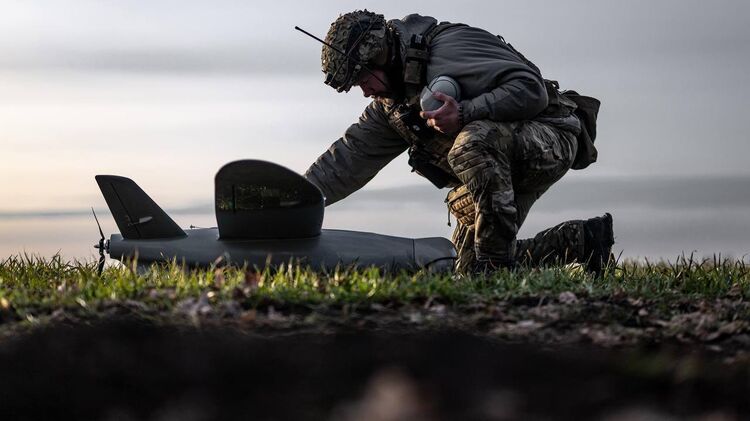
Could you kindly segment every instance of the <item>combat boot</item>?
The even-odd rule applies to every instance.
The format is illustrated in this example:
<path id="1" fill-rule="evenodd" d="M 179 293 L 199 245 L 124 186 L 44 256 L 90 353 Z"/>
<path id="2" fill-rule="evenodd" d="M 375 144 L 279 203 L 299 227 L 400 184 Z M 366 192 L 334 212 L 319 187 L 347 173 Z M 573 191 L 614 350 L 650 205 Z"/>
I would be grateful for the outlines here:
<path id="1" fill-rule="evenodd" d="M 517 266 L 515 260 L 509 259 L 502 259 L 478 258 L 472 267 L 469 275 L 478 276 L 488 276 L 500 270 L 505 269 L 513 270 Z"/>
<path id="2" fill-rule="evenodd" d="M 586 266 L 587 270 L 594 273 L 597 277 L 601 276 L 603 267 L 610 261 L 612 253 L 611 252 L 614 243 L 613 224 L 613 219 L 611 213 L 606 213 L 602 216 L 589 219 L 584 222 L 584 253 Z"/>

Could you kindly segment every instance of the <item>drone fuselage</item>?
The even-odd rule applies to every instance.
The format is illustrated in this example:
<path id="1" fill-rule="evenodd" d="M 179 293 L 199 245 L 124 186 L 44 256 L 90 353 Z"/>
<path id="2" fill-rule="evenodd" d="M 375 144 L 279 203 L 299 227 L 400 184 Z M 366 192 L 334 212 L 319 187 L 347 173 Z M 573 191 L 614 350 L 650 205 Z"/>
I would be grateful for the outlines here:
<path id="1" fill-rule="evenodd" d="M 451 242 L 441 237 L 416 239 L 345 230 L 323 229 L 324 197 L 319 189 L 299 174 L 273 163 L 253 160 L 231 162 L 220 169 L 215 178 L 215 205 L 218 227 L 183 230 L 132 179 L 111 175 L 97 175 L 96 180 L 121 233 L 111 235 L 107 250 L 112 258 L 121 260 L 135 259 L 141 268 L 154 263 L 174 261 L 192 267 L 207 267 L 217 263 L 256 269 L 293 263 L 319 270 L 327 270 L 342 266 L 377 267 L 390 271 L 426 269 L 440 271 L 450 270 L 457 254 Z"/>
<path id="2" fill-rule="evenodd" d="M 426 268 L 436 271 L 448 271 L 452 268 L 455 251 L 451 242 L 442 237 L 417 239 L 406 238 L 356 231 L 324 229 L 319 236 L 308 238 L 275 240 L 267 239 L 241 240 L 220 240 L 217 228 L 185 229 L 186 236 L 168 239 L 137 240 L 124 238 L 118 234 L 112 234 L 109 245 L 110 257 L 123 261 L 136 258 L 139 265 L 146 266 L 152 263 L 175 261 L 191 267 L 207 267 L 213 264 L 224 264 L 252 268 L 261 268 L 288 263 L 300 264 L 318 270 L 332 269 L 338 266 L 379 267 L 389 271 L 405 270 L 410 271 Z"/>

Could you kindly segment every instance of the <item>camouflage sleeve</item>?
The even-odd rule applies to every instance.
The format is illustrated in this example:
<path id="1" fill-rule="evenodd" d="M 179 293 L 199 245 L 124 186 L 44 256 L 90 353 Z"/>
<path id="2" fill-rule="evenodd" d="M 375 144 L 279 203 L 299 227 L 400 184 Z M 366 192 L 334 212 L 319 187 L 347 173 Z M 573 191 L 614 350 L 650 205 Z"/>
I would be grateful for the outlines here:
<path id="1" fill-rule="evenodd" d="M 461 101 L 464 123 L 482 119 L 488 119 L 499 122 L 524 120 L 532 118 L 545 109 L 548 102 L 548 98 L 545 86 L 535 78 L 519 78 L 506 82 L 490 91 L 469 100 Z"/>
<path id="2" fill-rule="evenodd" d="M 320 188 L 326 198 L 326 206 L 341 200 L 362 187 L 368 182 L 387 164 L 408 148 L 408 144 L 389 126 L 383 106 L 374 100 L 365 110 L 357 122 L 350 126 L 342 137 L 333 143 L 330 148 L 317 159 L 306 172 L 304 176 L 309 181 Z"/>

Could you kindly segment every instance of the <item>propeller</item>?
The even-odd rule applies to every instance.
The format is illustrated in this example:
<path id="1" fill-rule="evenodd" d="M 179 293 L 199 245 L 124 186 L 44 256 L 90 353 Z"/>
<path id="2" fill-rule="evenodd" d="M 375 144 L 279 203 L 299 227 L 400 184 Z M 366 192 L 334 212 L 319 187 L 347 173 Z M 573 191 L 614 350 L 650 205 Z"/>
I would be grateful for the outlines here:
<path id="1" fill-rule="evenodd" d="M 109 241 L 105 239 L 102 229 L 95 212 L 92 206 L 92 212 L 98 227 L 100 235 L 100 239 L 98 243 L 93 246 L 99 250 L 99 259 L 97 267 L 97 272 L 99 276 L 101 276 L 106 258 L 104 252 L 109 250 Z"/>

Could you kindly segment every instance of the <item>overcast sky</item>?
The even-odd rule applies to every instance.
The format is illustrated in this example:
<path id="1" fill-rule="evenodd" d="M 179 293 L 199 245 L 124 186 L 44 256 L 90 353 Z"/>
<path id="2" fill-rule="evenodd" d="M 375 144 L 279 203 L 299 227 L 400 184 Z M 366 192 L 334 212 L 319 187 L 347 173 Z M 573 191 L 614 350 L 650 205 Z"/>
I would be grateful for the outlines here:
<path id="1" fill-rule="evenodd" d="M 132 177 L 167 208 L 204 203 L 213 196 L 213 175 L 222 164 L 235 159 L 258 158 L 275 161 L 301 172 L 342 133 L 368 103 L 358 91 L 340 95 L 322 83 L 319 45 L 292 29 L 297 24 L 322 37 L 337 14 L 364 7 L 396 19 L 414 11 L 448 21 L 468 23 L 502 35 L 540 66 L 546 78 L 558 79 L 563 87 L 598 97 L 602 102 L 597 143 L 601 160 L 585 171 L 571 173 L 560 183 L 573 183 L 575 179 L 638 180 L 642 184 L 653 178 L 698 179 L 708 175 L 743 180 L 750 175 L 746 162 L 750 153 L 745 114 L 750 108 L 750 1 L 584 1 L 568 2 L 514 1 L 414 2 L 321 1 L 317 3 L 224 1 L 3 1 L 0 17 L 0 213 L 51 210 L 75 210 L 104 205 L 92 176 L 103 172 Z M 368 188 L 390 188 L 415 185 L 427 190 L 432 186 L 410 173 L 403 156 L 383 171 Z M 659 203 L 660 194 L 626 190 L 613 190 L 644 204 Z M 726 191 L 747 196 L 747 186 L 741 180 Z M 700 206 L 722 208 L 725 202 L 712 200 Z"/>

